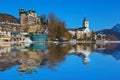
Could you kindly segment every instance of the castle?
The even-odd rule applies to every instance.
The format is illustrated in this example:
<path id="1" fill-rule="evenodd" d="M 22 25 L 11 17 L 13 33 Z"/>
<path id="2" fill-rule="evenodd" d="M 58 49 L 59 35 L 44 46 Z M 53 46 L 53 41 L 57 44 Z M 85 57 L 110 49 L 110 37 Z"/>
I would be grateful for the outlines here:
<path id="1" fill-rule="evenodd" d="M 38 16 L 36 12 L 37 11 L 31 10 L 25 11 L 24 9 L 20 9 L 19 12 L 20 21 L 20 25 L 24 30 L 24 32 L 35 34 L 33 33 L 43 33 L 45 31 L 46 27 L 45 25 L 41 25 L 41 17 Z"/>
<path id="2" fill-rule="evenodd" d="M 20 9 L 19 11 L 20 21 L 20 25 L 23 27 L 29 25 L 34 25 L 38 23 L 39 23 L 40 19 L 38 17 L 36 13 L 36 11 L 32 10 L 25 11 L 24 9 Z"/>

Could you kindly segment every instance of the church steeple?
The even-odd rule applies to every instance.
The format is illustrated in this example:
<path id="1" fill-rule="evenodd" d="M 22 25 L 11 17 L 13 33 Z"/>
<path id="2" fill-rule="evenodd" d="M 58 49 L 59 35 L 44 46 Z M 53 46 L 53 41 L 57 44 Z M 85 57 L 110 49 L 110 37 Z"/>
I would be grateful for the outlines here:
<path id="1" fill-rule="evenodd" d="M 85 16 L 83 22 L 83 27 L 89 27 L 89 22 Z"/>

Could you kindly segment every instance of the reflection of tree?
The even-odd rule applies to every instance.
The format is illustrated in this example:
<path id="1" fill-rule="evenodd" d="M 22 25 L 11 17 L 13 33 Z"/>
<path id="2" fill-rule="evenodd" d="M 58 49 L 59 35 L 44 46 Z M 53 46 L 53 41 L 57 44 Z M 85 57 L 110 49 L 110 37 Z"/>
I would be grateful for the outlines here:
<path id="1" fill-rule="evenodd" d="M 17 58 L 19 58 L 17 56 L 19 55 L 15 53 L 0 53 L 0 71 L 3 71 L 13 66 L 18 64 Z"/>
<path id="2" fill-rule="evenodd" d="M 56 65 L 61 62 L 65 60 L 65 56 L 68 52 L 70 48 L 70 45 L 66 44 L 65 46 L 55 45 L 51 45 L 48 50 L 50 51 L 48 52 L 49 58 L 49 66 L 51 67 Z"/>

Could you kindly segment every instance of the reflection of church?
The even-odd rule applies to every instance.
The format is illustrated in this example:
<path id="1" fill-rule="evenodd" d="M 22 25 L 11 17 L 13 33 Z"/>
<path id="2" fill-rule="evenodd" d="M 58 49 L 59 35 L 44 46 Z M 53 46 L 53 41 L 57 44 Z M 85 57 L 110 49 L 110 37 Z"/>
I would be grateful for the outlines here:
<path id="1" fill-rule="evenodd" d="M 95 45 L 91 44 L 87 45 L 89 44 L 78 44 L 76 45 L 74 46 L 76 47 L 72 47 L 72 49 L 67 53 L 70 54 L 74 54 L 80 56 L 83 60 L 84 65 L 85 64 L 90 61 L 89 55 L 90 55 L 93 50 L 93 46 Z M 94 48 L 94 50 L 95 50 L 95 49 Z"/>

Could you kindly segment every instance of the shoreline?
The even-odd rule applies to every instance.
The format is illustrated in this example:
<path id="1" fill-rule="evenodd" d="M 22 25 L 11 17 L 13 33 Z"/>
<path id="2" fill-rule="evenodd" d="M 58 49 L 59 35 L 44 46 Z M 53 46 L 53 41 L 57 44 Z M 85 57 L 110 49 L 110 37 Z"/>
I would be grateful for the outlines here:
<path id="1" fill-rule="evenodd" d="M 77 43 L 75 44 L 80 43 L 97 43 L 95 44 L 99 43 L 97 44 L 102 43 L 120 43 L 120 41 L 67 41 L 63 42 L 51 41 L 40 41 L 26 42 L 1 42 L 0 40 L 0 44 L 13 44 L 26 43 L 32 44 L 39 43 L 51 43 L 58 44 L 56 43 L 60 44 L 61 42 L 61 44 L 72 43 Z"/>

